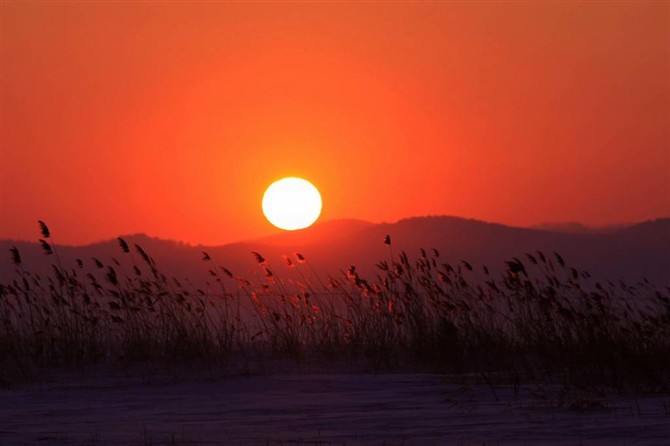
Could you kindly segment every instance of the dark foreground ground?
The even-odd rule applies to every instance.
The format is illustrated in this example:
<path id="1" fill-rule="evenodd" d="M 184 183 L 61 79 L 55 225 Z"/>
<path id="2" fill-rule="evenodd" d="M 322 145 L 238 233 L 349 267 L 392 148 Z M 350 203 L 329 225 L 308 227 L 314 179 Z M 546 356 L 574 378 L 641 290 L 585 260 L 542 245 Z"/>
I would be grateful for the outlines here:
<path id="1" fill-rule="evenodd" d="M 668 445 L 670 440 L 670 395 L 627 396 L 598 394 L 587 391 L 562 391 L 558 386 L 538 383 L 519 387 L 486 385 L 476 376 L 468 384 L 451 382 L 444 375 L 420 373 L 394 373 L 376 374 L 359 372 L 294 370 L 289 373 L 279 371 L 273 374 L 208 378 L 194 375 L 158 376 L 154 373 L 126 375 L 104 371 L 65 375 L 47 382 L 17 385 L 0 391 L 0 445 L 193 445 L 527 445 Z"/>

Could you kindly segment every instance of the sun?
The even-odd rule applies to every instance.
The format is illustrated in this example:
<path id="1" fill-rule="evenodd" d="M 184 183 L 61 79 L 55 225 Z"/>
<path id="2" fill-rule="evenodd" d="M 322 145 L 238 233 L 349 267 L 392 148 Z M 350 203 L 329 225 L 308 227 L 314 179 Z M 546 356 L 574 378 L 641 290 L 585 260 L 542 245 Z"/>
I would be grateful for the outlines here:
<path id="1" fill-rule="evenodd" d="M 276 227 L 286 230 L 296 230 L 306 228 L 313 224 L 318 218 L 321 212 L 322 206 L 321 196 L 317 188 L 308 181 L 298 177 L 287 177 L 272 183 L 265 191 L 262 202 L 262 210 L 267 219 Z"/>

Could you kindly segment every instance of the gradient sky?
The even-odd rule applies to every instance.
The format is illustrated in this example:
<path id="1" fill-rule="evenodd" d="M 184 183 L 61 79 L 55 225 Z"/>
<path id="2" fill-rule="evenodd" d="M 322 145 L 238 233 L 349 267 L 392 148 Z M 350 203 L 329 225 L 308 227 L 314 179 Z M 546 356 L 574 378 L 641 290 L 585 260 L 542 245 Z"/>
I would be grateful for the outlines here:
<path id="1" fill-rule="evenodd" d="M 666 2 L 362 3 L 250 3 L 244 4 L 173 2 L 1 2 L 0 238 L 37 239 L 37 219 L 48 221 L 57 242 L 79 244 L 137 232 L 194 243 L 217 244 L 273 232 L 260 210 L 263 189 L 279 177 L 292 175 L 307 178 L 321 190 L 324 200 L 322 219 L 357 218 L 377 222 L 430 214 L 448 214 L 518 225 L 564 220 L 598 224 L 635 221 L 670 215 L 670 5 Z"/>

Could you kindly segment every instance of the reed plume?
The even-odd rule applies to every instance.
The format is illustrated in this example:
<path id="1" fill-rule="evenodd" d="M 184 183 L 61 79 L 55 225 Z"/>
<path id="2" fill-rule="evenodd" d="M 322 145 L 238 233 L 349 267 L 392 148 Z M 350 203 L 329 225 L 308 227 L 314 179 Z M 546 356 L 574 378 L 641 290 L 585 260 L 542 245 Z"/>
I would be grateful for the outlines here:
<path id="1" fill-rule="evenodd" d="M 22 261 L 19 251 L 16 247 L 17 246 L 13 246 L 9 251 L 11 252 L 12 263 L 15 265 L 21 265 Z"/>
<path id="2" fill-rule="evenodd" d="M 44 238 L 50 238 L 50 232 L 48 227 L 43 220 L 38 220 L 38 224 L 40 228 L 41 233 Z"/>

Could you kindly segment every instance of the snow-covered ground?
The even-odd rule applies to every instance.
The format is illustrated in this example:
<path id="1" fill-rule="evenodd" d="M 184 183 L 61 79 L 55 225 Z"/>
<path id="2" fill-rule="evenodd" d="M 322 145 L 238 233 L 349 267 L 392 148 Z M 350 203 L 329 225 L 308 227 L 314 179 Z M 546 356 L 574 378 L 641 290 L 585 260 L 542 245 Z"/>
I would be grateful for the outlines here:
<path id="1" fill-rule="evenodd" d="M 466 386 L 447 382 L 443 375 L 419 373 L 372 373 L 333 371 L 279 371 L 273 374 L 216 378 L 147 379 L 106 373 L 92 377 L 72 375 L 49 383 L 24 384 L 0 391 L 0 445 L 118 444 L 287 445 L 483 445 L 670 445 L 670 397 L 573 396 L 560 404 L 559 393 L 550 386 L 528 385 L 521 387 L 516 395 L 511 387 Z"/>

